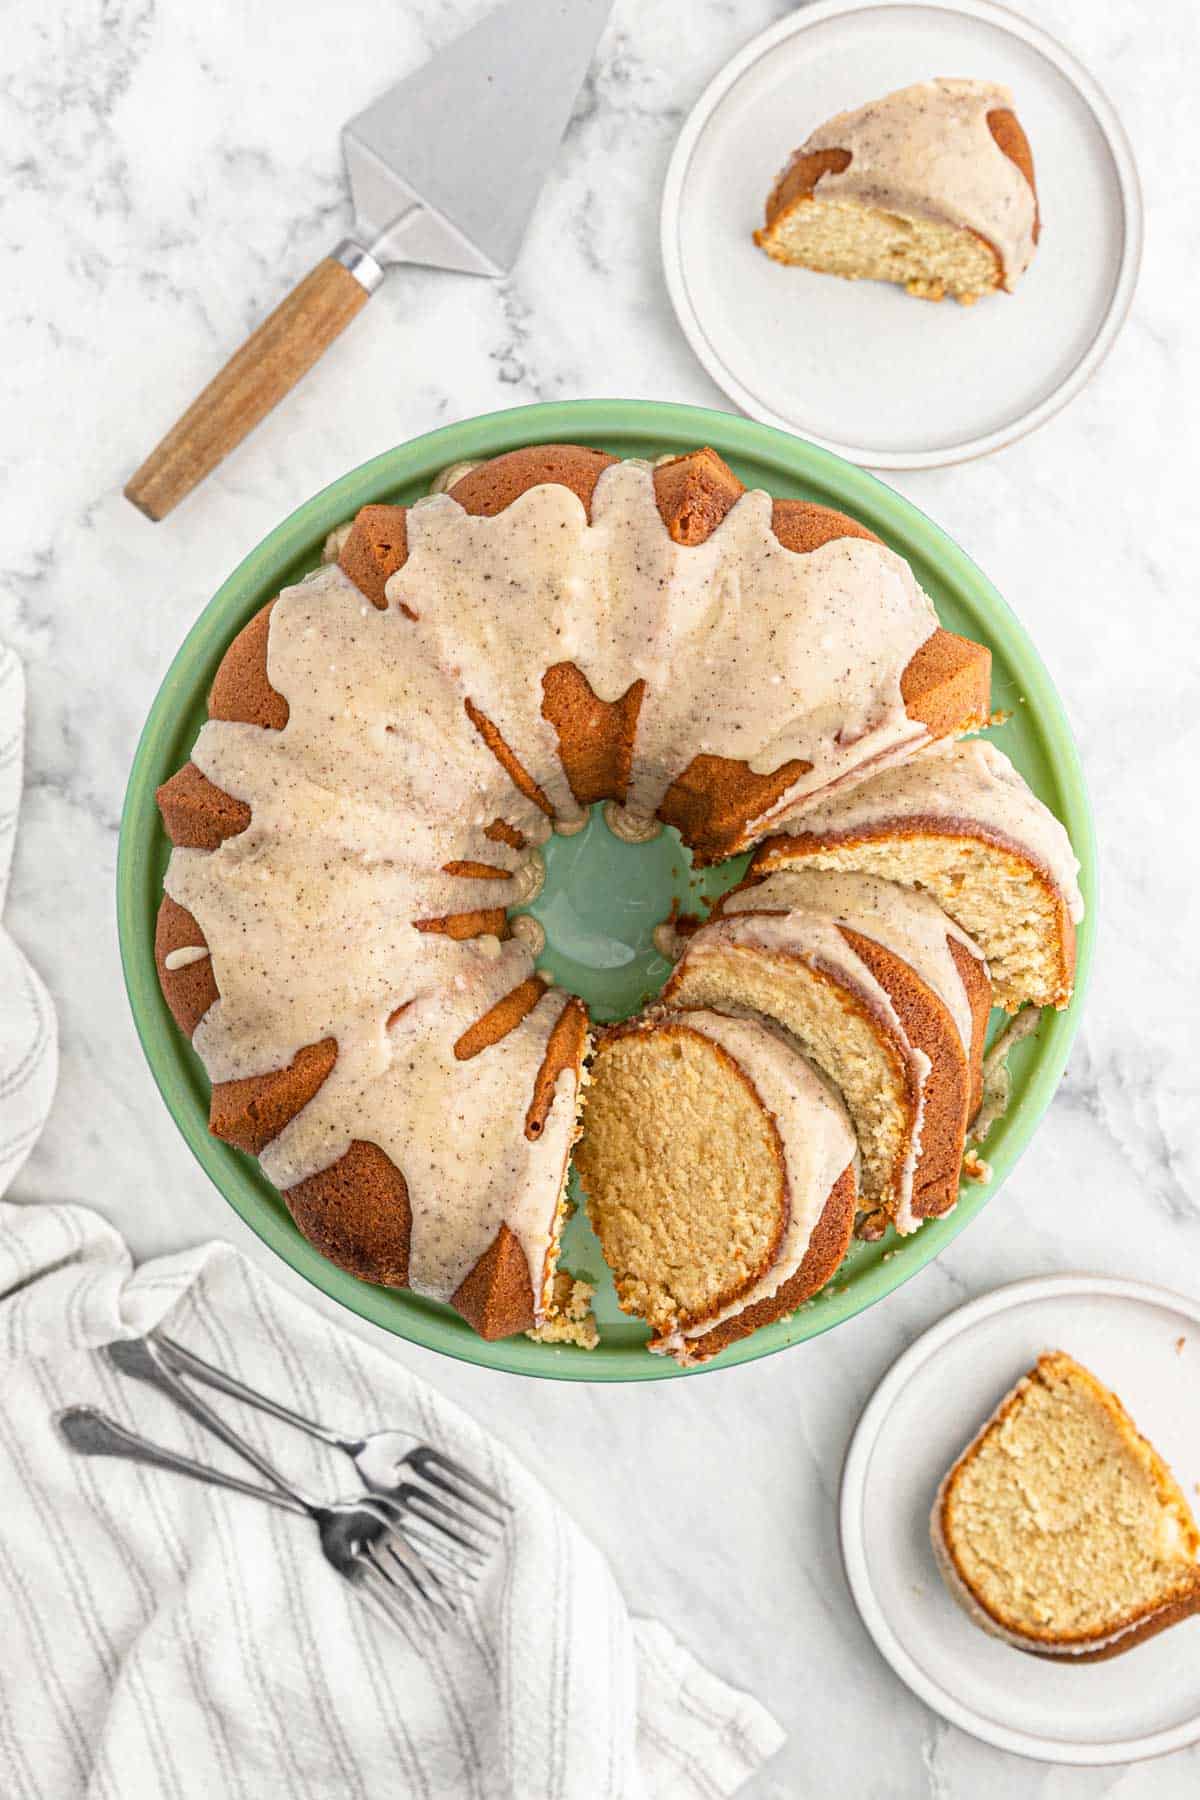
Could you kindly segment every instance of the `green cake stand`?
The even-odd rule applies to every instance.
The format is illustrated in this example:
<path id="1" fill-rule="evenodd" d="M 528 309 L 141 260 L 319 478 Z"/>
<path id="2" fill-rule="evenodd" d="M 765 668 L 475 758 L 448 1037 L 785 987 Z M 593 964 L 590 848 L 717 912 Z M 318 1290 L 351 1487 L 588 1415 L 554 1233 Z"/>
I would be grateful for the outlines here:
<path id="1" fill-rule="evenodd" d="M 156 974 L 152 941 L 169 846 L 158 819 L 154 789 L 188 759 L 216 667 L 233 636 L 274 594 L 318 565 L 326 534 L 367 503 L 414 501 L 444 466 L 550 440 L 582 443 L 622 456 L 649 457 L 711 445 L 748 485 L 832 505 L 864 522 L 910 563 L 945 626 L 990 645 L 994 658 L 993 701 L 1010 719 L 992 735 L 1067 827 L 1079 857 L 1088 912 L 1079 932 L 1076 996 L 1065 1013 L 1049 1013 L 1011 1056 L 1012 1100 L 985 1145 L 993 1179 L 985 1186 L 965 1186 L 956 1212 L 906 1239 L 855 1245 L 829 1288 L 787 1318 L 767 1327 L 691 1374 L 708 1373 L 775 1353 L 836 1327 L 882 1299 L 935 1258 L 995 1197 L 1030 1139 L 1063 1074 L 1086 988 L 1094 941 L 1095 845 L 1089 806 L 1076 748 L 1057 694 L 1027 635 L 999 594 L 965 554 L 917 509 L 862 470 L 783 432 L 711 410 L 642 401 L 581 401 L 532 406 L 485 416 L 428 434 L 365 463 L 299 508 L 244 560 L 215 595 L 181 646 L 154 701 L 134 759 L 122 817 L 118 871 L 118 921 L 125 978 L 137 1029 L 162 1096 L 191 1149 L 233 1208 L 271 1249 L 327 1295 L 387 1330 L 444 1354 L 515 1373 L 571 1380 L 678 1380 L 685 1372 L 645 1350 L 646 1329 L 620 1312 L 597 1244 L 580 1207 L 566 1229 L 562 1264 L 597 1284 L 598 1349 L 543 1345 L 524 1337 L 485 1343 L 449 1308 L 409 1293 L 368 1285 L 341 1271 L 309 1246 L 254 1160 L 208 1135 L 208 1078 L 165 1007 Z M 637 846 L 612 837 L 596 807 L 584 832 L 546 845 L 546 886 L 531 908 L 548 934 L 541 965 L 585 999 L 598 1022 L 618 1019 L 642 1006 L 664 982 L 670 965 L 653 949 L 652 932 L 676 898 L 687 911 L 740 879 L 746 858 L 697 873 L 674 831 Z"/>

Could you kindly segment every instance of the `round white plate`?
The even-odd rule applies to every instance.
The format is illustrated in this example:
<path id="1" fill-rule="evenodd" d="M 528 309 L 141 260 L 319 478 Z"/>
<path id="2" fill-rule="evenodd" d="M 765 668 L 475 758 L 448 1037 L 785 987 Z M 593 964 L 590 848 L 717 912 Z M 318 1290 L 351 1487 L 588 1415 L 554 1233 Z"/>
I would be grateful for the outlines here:
<path id="1" fill-rule="evenodd" d="M 1166 1459 L 1190 1499 L 1200 1481 L 1200 1304 L 1162 1288 L 1102 1276 L 1068 1275 L 1014 1283 L 963 1307 L 926 1332 L 897 1362 L 869 1401 L 852 1438 L 843 1471 L 840 1507 L 841 1542 L 848 1582 L 868 1632 L 898 1675 L 925 1702 L 953 1724 L 1002 1749 L 1048 1761 L 1099 1766 L 1155 1756 L 1200 1741 L 1200 1618 L 1188 1621 L 1109 1661 L 1071 1666 L 1031 1658 L 982 1632 L 952 1599 L 937 1571 L 929 1541 L 929 1515 L 940 1481 L 1007 1391 L 1047 1349 L 1062 1348 L 1117 1391 L 1138 1426 Z"/>
<path id="2" fill-rule="evenodd" d="M 663 197 L 661 239 L 668 290 L 686 336 L 714 380 L 749 414 L 871 467 L 898 469 L 945 465 L 993 451 L 1042 424 L 1078 392 L 1113 344 L 1132 299 L 1141 249 L 1141 199 L 1132 153 L 1114 111 L 1084 69 L 1040 28 L 988 0 L 825 0 L 792 13 L 748 44 L 710 84 L 685 123 L 670 163 Z M 751 240 L 773 180 L 797 145 L 825 119 L 899 87 L 936 76 L 983 78 L 1009 85 L 1034 152 L 1043 226 L 1038 254 L 1013 295 L 988 296 L 972 307 L 918 302 L 890 284 L 845 281 L 772 262 Z"/>

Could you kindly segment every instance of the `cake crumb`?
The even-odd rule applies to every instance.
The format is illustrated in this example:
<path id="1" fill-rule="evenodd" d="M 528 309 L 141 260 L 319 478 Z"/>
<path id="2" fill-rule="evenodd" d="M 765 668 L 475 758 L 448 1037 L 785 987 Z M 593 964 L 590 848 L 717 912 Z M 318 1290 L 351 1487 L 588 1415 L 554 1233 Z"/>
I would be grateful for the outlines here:
<path id="1" fill-rule="evenodd" d="M 322 555 L 322 563 L 327 565 L 335 563 L 339 560 L 341 552 L 354 527 L 354 519 L 344 522 L 330 531 L 325 540 Z"/>
<path id="2" fill-rule="evenodd" d="M 1181 1335 L 1176 1341 L 1175 1346 L 1175 1350 L 1177 1355 L 1182 1353 L 1186 1345 L 1186 1337 Z"/>
<path id="3" fill-rule="evenodd" d="M 993 1166 L 978 1155 L 974 1149 L 969 1149 L 963 1157 L 963 1173 L 969 1182 L 986 1185 L 993 1179 Z"/>
<path id="4" fill-rule="evenodd" d="M 545 1324 L 527 1331 L 525 1335 L 533 1341 L 550 1344 L 572 1344 L 586 1350 L 594 1349 L 599 1344 L 599 1334 L 591 1307 L 595 1285 L 576 1277 L 566 1270 L 559 1270 L 555 1273 L 552 1297 Z"/>

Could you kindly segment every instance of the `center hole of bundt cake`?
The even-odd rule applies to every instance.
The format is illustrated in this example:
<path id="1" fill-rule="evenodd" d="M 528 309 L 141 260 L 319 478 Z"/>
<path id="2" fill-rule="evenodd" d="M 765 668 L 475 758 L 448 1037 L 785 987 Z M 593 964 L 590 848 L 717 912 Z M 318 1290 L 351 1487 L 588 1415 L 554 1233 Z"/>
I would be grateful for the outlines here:
<path id="1" fill-rule="evenodd" d="M 594 805 L 584 830 L 571 836 L 554 835 L 542 848 L 547 874 L 541 893 L 529 906 L 511 909 L 513 917 L 525 912 L 537 919 L 546 933 L 546 945 L 538 959 L 539 969 L 552 974 L 560 986 L 583 997 L 593 1020 L 603 1023 L 621 1019 L 639 1010 L 658 993 L 673 966 L 654 944 L 654 931 L 674 913 L 707 918 L 709 903 L 741 879 L 749 858 L 741 855 L 710 869 L 693 869 L 691 855 L 673 828 L 665 828 L 650 842 L 630 843 L 615 836 L 605 823 L 602 805 Z"/>

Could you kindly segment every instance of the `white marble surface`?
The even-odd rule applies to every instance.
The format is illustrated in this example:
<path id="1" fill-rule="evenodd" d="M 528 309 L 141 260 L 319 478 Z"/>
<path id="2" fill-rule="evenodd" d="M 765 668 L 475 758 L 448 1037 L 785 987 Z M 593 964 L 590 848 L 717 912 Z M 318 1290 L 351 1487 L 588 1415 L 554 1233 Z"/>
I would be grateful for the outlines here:
<path id="1" fill-rule="evenodd" d="M 286 11 L 236 0 L 187 7 L 178 0 L 8 0 L 0 109 L 3 348 L 0 635 L 26 659 L 30 682 L 30 778 L 8 924 L 49 981 L 60 1010 L 64 1071 L 49 1129 L 18 1184 L 19 1197 L 85 1196 L 113 1218 L 142 1255 L 220 1234 L 265 1257 L 191 1159 L 157 1096 L 133 1033 L 118 968 L 112 901 L 120 798 L 139 726 L 176 643 L 229 568 L 299 501 L 378 450 L 453 418 L 542 398 L 632 394 L 723 404 L 674 328 L 657 266 L 657 192 L 680 119 L 722 60 L 785 8 L 768 0 L 620 0 L 514 278 L 496 285 L 417 271 L 399 272 L 298 393 L 166 524 L 151 527 L 119 494 L 131 468 L 250 327 L 348 224 L 335 135 L 340 121 L 480 10 L 479 0 L 295 0 Z M 843 1448 L 862 1401 L 904 1344 L 961 1299 L 1025 1274 L 1089 1267 L 1200 1289 L 1200 1182 L 1195 1035 L 1200 988 L 1184 921 L 1200 878 L 1200 850 L 1179 821 L 1194 805 L 1200 692 L 1195 594 L 1198 361 L 1194 319 L 1197 159 L 1191 87 L 1199 55 L 1192 8 L 1164 0 L 1151 35 L 1135 1 L 1041 0 L 1039 19 L 1081 55 L 1119 106 L 1147 186 L 1147 250 L 1132 318 L 1108 363 L 1080 398 L 1040 433 L 988 461 L 900 482 L 992 575 L 1036 637 L 1075 722 L 1094 795 L 1103 854 L 1101 948 L 1084 1026 L 1063 1091 L 1005 1193 L 938 1263 L 869 1315 L 778 1359 L 694 1381 L 627 1389 L 516 1382 L 394 1343 L 394 1353 L 487 1420 L 545 1476 L 609 1553 L 635 1607 L 663 1617 L 722 1673 L 761 1695 L 789 1727 L 790 1744 L 752 1789 L 756 1800 L 808 1794 L 1182 1797 L 1200 1781 L 1200 1749 L 1118 1772 L 1054 1771 L 991 1751 L 943 1724 L 901 1689 L 866 1639 L 842 1584 L 833 1503 Z"/>

